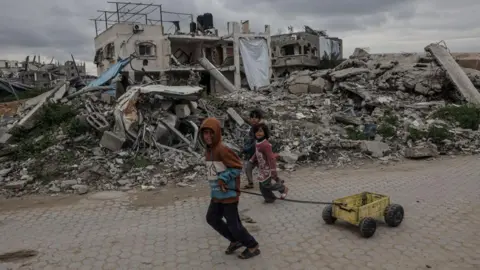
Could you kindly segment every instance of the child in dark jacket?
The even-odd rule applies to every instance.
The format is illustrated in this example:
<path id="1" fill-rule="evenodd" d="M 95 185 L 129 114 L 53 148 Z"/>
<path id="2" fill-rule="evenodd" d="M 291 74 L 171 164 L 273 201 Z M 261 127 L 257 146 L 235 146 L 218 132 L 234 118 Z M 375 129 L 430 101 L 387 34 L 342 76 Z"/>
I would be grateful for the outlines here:
<path id="1" fill-rule="evenodd" d="M 251 111 L 249 116 L 249 120 L 251 127 L 247 138 L 244 147 L 243 152 L 245 160 L 244 165 L 245 163 L 245 172 L 247 179 L 248 183 L 244 187 L 244 189 L 250 189 L 254 187 L 253 178 L 253 171 L 257 164 L 249 162 L 250 160 L 255 154 L 256 137 L 255 136 L 254 127 L 262 122 L 263 118 L 263 114 L 261 110 L 257 109 Z"/>
<path id="2" fill-rule="evenodd" d="M 285 199 L 289 189 L 285 186 L 283 181 L 278 178 L 276 166 L 276 154 L 273 153 L 272 146 L 269 142 L 269 129 L 265 124 L 261 123 L 253 127 L 256 138 L 256 151 L 254 156 L 249 161 L 253 163 L 258 163 L 259 169 L 260 170 L 259 175 L 260 190 L 264 198 L 266 203 L 272 203 L 277 199 L 273 192 L 273 191 L 277 191 L 281 194 L 280 198 Z M 273 179 L 276 183 L 272 183 Z"/>
<path id="3" fill-rule="evenodd" d="M 216 118 L 206 118 L 202 124 L 200 129 L 201 133 L 201 138 L 206 146 L 206 150 L 205 157 L 207 169 L 207 177 L 211 190 L 211 201 L 206 215 L 207 223 L 211 226 L 224 237 L 231 242 L 225 253 L 232 254 L 238 249 L 242 247 L 246 247 L 239 257 L 243 259 L 251 258 L 260 254 L 258 243 L 255 239 L 246 229 L 241 222 L 238 210 L 240 182 L 240 176 L 242 169 L 242 163 L 239 157 L 230 149 L 222 143 L 221 134 L 221 124 Z M 226 222 L 222 220 L 225 218 Z"/>

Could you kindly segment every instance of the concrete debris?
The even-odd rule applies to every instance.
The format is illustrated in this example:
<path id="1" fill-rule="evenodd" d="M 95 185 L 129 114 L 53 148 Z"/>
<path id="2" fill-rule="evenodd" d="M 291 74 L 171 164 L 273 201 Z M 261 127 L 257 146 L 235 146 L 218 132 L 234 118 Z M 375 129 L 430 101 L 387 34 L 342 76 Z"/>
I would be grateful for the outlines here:
<path id="1" fill-rule="evenodd" d="M 480 94 L 468 77 L 445 47 L 438 44 L 429 44 L 425 49 L 425 51 L 430 52 L 441 67 L 445 69 L 446 73 L 449 78 L 460 92 L 467 100 L 467 101 L 475 104 L 480 105 Z"/>
<path id="2" fill-rule="evenodd" d="M 242 126 L 246 123 L 245 122 L 241 116 L 232 108 L 228 108 L 227 110 L 227 114 L 240 126 Z"/>
<path id="3" fill-rule="evenodd" d="M 363 141 L 361 145 L 361 149 L 368 154 L 369 154 L 373 157 L 378 158 L 385 156 L 385 155 L 390 149 L 389 145 L 385 143 L 377 141 Z"/>
<path id="4" fill-rule="evenodd" d="M 274 152 L 278 153 L 279 168 L 292 171 L 300 164 L 314 163 L 337 167 L 356 163 L 368 158 L 384 163 L 407 158 L 434 157 L 440 155 L 480 153 L 479 110 L 462 103 L 461 91 L 455 91 L 449 78 L 442 70 L 450 68 L 439 66 L 430 55 L 405 54 L 391 55 L 371 55 L 359 48 L 351 58 L 330 69 L 297 71 L 255 91 L 236 90 L 224 95 L 204 97 L 204 88 L 194 85 L 163 85 L 153 80 L 147 85 L 129 85 L 120 94 L 108 91 L 112 86 L 101 85 L 77 89 L 70 82 L 62 82 L 48 92 L 24 102 L 15 115 L 1 118 L 0 171 L 0 194 L 7 197 L 35 193 L 72 193 L 83 194 L 97 190 L 114 190 L 127 191 L 133 189 L 151 190 L 169 184 L 181 187 L 193 187 L 197 181 L 205 178 L 202 159 L 204 147 L 199 139 L 199 126 L 205 117 L 217 117 L 222 124 L 224 143 L 240 155 L 250 128 L 244 117 L 248 116 L 250 110 L 259 108 L 266 113 L 265 122 L 271 128 L 271 141 Z M 65 118 L 43 119 L 51 106 L 61 106 L 58 112 L 66 110 Z M 466 75 L 475 87 L 480 87 L 480 71 L 464 69 Z M 452 119 L 456 115 L 461 115 L 461 119 Z"/>
<path id="5" fill-rule="evenodd" d="M 424 145 L 420 145 L 413 147 L 405 149 L 404 155 L 406 158 L 413 159 L 418 159 L 425 158 L 436 157 L 440 154 L 439 153 L 437 149 L 437 146 L 433 144 L 422 144 Z"/>

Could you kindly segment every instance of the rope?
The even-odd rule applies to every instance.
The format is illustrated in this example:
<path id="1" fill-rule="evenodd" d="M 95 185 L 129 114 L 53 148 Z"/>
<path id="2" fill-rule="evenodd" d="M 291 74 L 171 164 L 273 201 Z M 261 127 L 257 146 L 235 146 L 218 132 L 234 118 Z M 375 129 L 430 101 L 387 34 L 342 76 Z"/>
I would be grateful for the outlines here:
<path id="1" fill-rule="evenodd" d="M 281 200 L 284 201 L 298 203 L 308 204 L 325 205 L 336 205 L 343 206 L 343 204 L 339 203 L 328 202 L 318 201 L 297 200 L 293 199 L 285 199 L 287 198 Z M 227 190 L 235 191 L 240 193 L 244 193 L 252 195 L 264 197 L 262 196 L 264 195 L 257 193 L 243 190 L 229 189 L 227 187 Z"/>

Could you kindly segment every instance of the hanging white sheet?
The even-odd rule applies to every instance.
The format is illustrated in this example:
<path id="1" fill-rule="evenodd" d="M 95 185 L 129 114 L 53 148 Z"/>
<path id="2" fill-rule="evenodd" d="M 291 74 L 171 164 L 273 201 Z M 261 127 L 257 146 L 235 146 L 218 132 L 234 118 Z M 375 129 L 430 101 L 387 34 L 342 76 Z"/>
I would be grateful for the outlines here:
<path id="1" fill-rule="evenodd" d="M 269 51 L 267 43 L 265 39 L 261 38 L 250 39 L 244 38 L 239 38 L 239 47 L 247 80 L 251 90 L 257 89 L 260 87 L 265 86 L 270 84 L 269 71 L 269 66 L 270 62 Z"/>
<path id="2" fill-rule="evenodd" d="M 335 55 L 336 57 L 340 56 L 341 52 L 340 51 L 340 42 L 337 40 L 331 40 L 332 50 L 332 55 Z"/>
<path id="3" fill-rule="evenodd" d="M 320 54 L 320 58 L 328 57 L 326 58 L 329 59 L 331 58 L 332 50 L 331 40 L 322 36 L 319 38 L 320 49 L 319 47 Z"/>

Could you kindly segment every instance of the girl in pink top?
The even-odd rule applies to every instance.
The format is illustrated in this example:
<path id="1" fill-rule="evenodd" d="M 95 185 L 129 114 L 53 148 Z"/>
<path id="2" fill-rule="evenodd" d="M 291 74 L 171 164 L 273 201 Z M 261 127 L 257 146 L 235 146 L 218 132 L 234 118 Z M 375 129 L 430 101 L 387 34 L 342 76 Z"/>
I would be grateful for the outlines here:
<path id="1" fill-rule="evenodd" d="M 256 143 L 256 149 L 255 153 L 250 160 L 251 163 L 258 163 L 259 173 L 258 179 L 260 184 L 260 190 L 264 198 L 266 203 L 272 203 L 278 198 L 273 193 L 273 191 L 277 191 L 281 193 L 280 199 L 285 199 L 289 189 L 285 186 L 283 181 L 278 178 L 276 166 L 276 159 L 277 155 L 273 153 L 272 146 L 269 142 L 269 132 L 268 127 L 263 123 L 254 126 L 254 131 L 257 142 Z M 273 179 L 276 183 L 271 183 Z"/>

